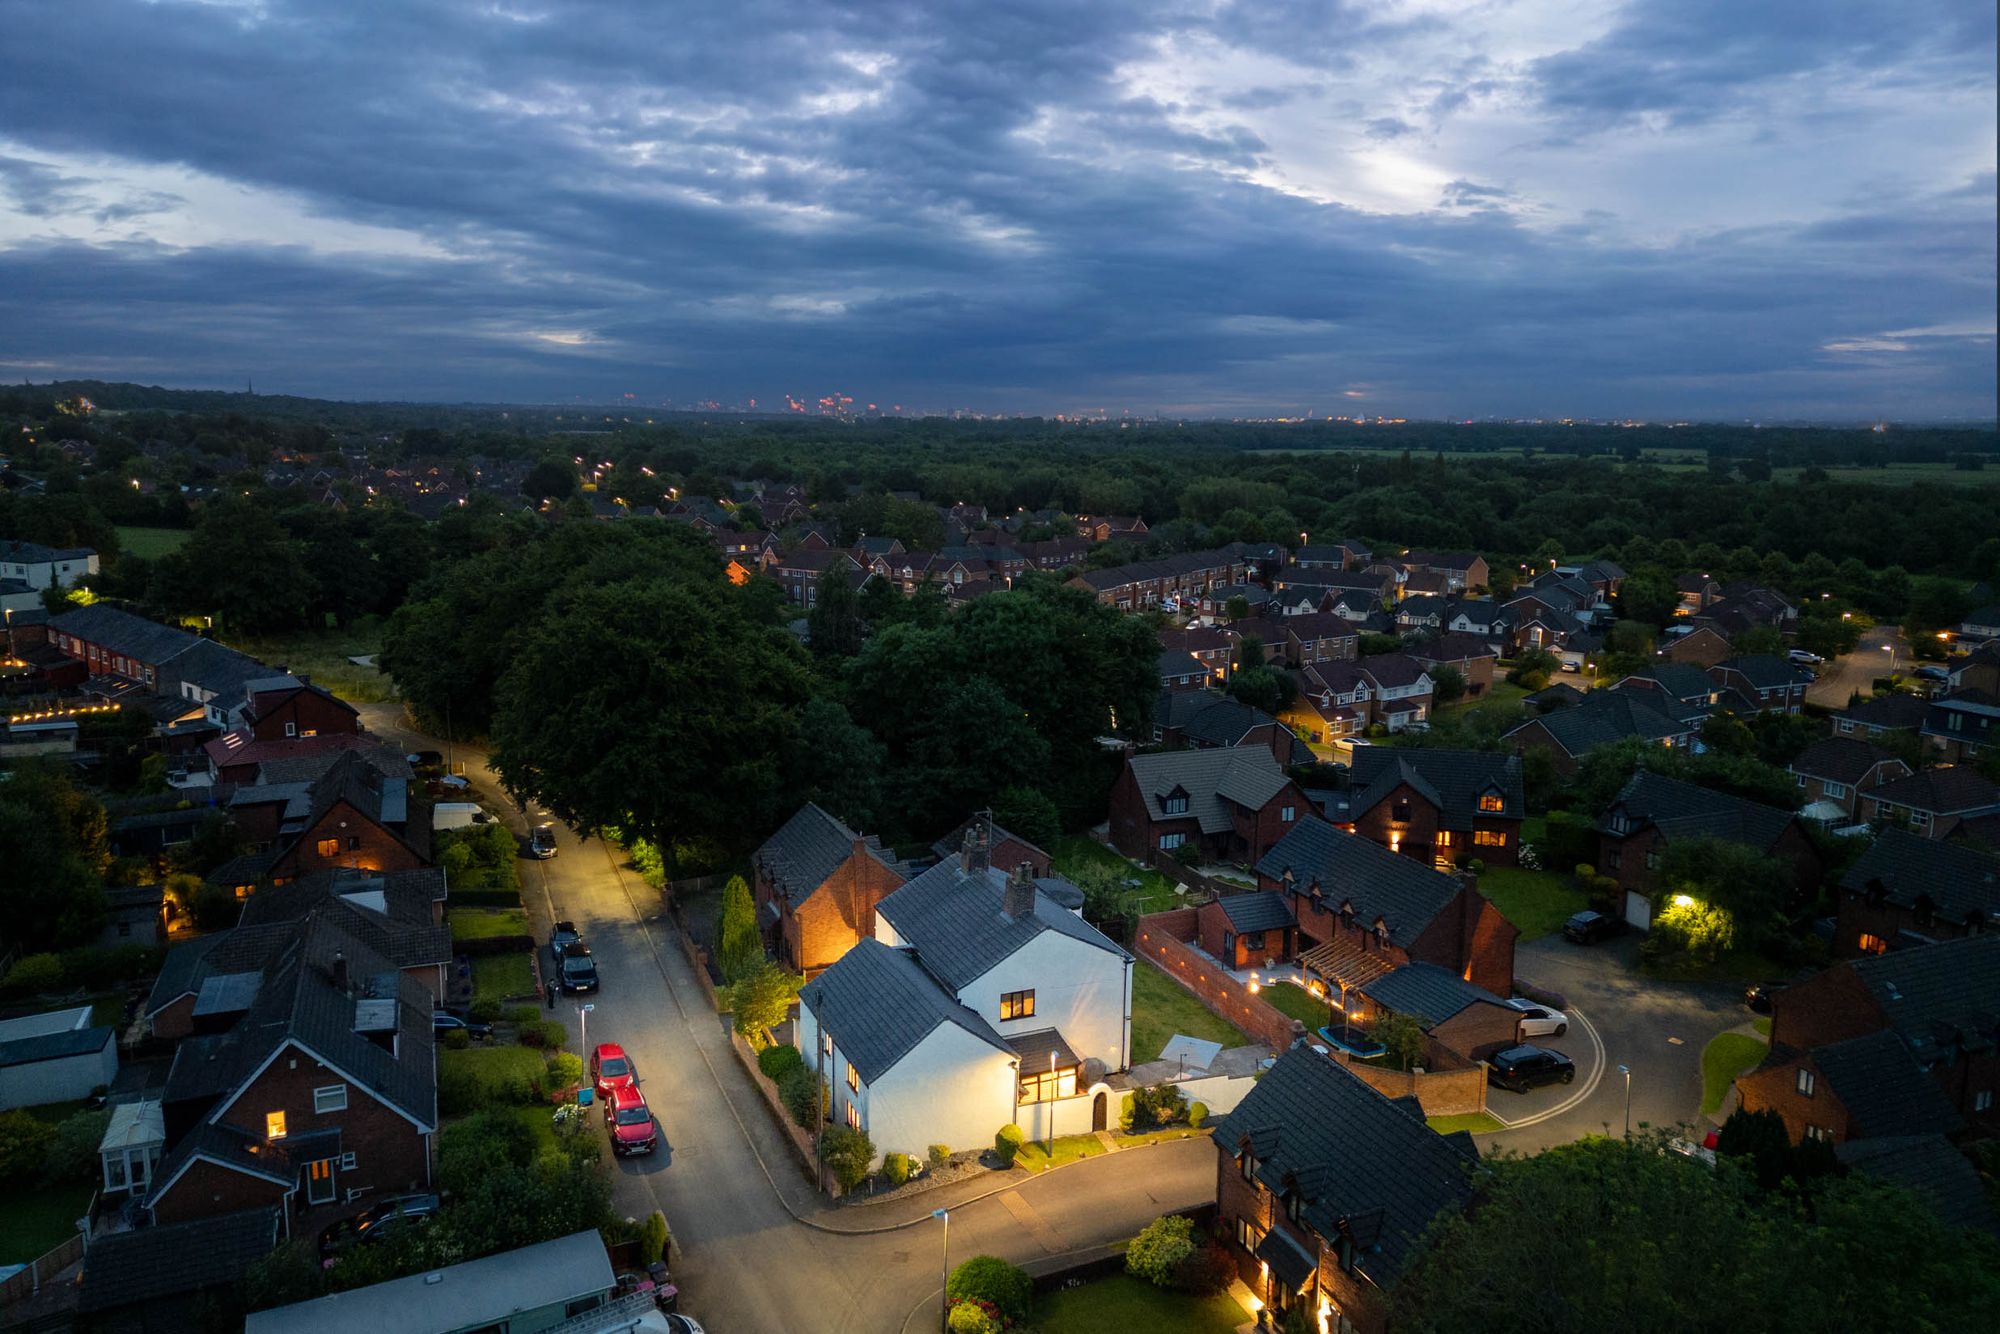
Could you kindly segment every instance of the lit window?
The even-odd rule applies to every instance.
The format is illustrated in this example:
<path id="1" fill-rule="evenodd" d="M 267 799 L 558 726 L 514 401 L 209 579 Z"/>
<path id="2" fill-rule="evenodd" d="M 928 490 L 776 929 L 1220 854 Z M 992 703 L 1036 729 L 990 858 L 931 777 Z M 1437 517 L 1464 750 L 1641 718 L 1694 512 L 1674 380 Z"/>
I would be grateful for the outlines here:
<path id="1" fill-rule="evenodd" d="M 852 1129 L 860 1129 L 860 1117 L 857 1105 L 850 1101 L 846 1108 L 846 1113 L 845 1117 L 847 1125 Z"/>
<path id="2" fill-rule="evenodd" d="M 1031 989 L 1006 993 L 1000 997 L 1000 1019 L 1004 1021 L 1033 1017 L 1035 1013 L 1035 991 Z"/>
<path id="3" fill-rule="evenodd" d="M 276 1140 L 286 1138 L 286 1119 L 284 1111 L 275 1111 L 267 1114 L 266 1119 L 266 1131 L 267 1139 Z"/>
<path id="4" fill-rule="evenodd" d="M 1030 1074 L 1024 1072 L 1021 1078 L 1019 1100 L 1022 1104 L 1044 1102 L 1076 1096 L 1076 1067 L 1069 1067 L 1052 1072 L 1045 1070 Z"/>
<path id="5" fill-rule="evenodd" d="M 316 840 L 315 849 L 317 855 L 324 858 L 336 857 L 340 850 L 339 840 L 335 837 Z"/>
<path id="6" fill-rule="evenodd" d="M 1262 1239 L 1261 1230 L 1248 1219 L 1239 1217 L 1237 1221 L 1236 1240 L 1243 1249 L 1253 1254 Z"/>
<path id="7" fill-rule="evenodd" d="M 858 1092 L 860 1081 L 859 1071 L 851 1061 L 846 1063 L 846 1083 L 850 1090 Z"/>
<path id="8" fill-rule="evenodd" d="M 1476 846 L 1493 847 L 1508 847 L 1508 834 L 1503 831 L 1480 830 L 1474 832 L 1473 842 Z"/>
<path id="9" fill-rule="evenodd" d="M 1797 1070 L 1795 1084 L 1797 1092 L 1804 1096 L 1809 1097 L 1814 1096 L 1816 1085 L 1816 1074 L 1810 1069 L 1802 1067 Z"/>
<path id="10" fill-rule="evenodd" d="M 323 1114 L 345 1110 L 347 1103 L 347 1087 L 343 1084 L 314 1089 L 315 1113 Z"/>
<path id="11" fill-rule="evenodd" d="M 1805 1140 L 1824 1142 L 1830 1140 L 1830 1132 L 1824 1127 L 1813 1125 L 1805 1126 L 1804 1136 Z"/>
<path id="12" fill-rule="evenodd" d="M 1249 1182 L 1254 1181 L 1255 1177 L 1256 1161 L 1254 1155 L 1247 1149 L 1238 1155 L 1240 1173 L 1244 1181 Z"/>
<path id="13" fill-rule="evenodd" d="M 1479 800 L 1479 809 L 1484 812 L 1500 812 L 1504 810 L 1504 800 L 1499 794 L 1489 793 L 1482 795 Z"/>
<path id="14" fill-rule="evenodd" d="M 1885 953 L 1887 949 L 1887 942 L 1885 938 L 1869 933 L 1860 933 L 1856 946 L 1865 954 L 1876 955 Z"/>

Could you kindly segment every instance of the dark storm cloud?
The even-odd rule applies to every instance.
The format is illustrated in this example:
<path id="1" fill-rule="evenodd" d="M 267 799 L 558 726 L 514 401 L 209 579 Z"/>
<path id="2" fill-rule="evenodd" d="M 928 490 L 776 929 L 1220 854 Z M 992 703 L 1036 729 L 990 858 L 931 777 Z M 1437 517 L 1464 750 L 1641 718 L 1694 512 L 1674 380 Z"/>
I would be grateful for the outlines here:
<path id="1" fill-rule="evenodd" d="M 1993 38 L 1974 16 L 1898 33 L 1886 6 L 1834 5 L 1823 32 L 1799 32 L 1733 6 L 1633 5 L 1596 41 L 1513 72 L 1468 53 L 1388 79 L 1368 71 L 1452 36 L 1449 18 L 1366 5 L 1070 3 L 666 6 L 612 2 L 148 4 L 0 2 L 0 372 L 13 364 L 180 383 L 257 382 L 301 392 L 431 398 L 760 397 L 843 389 L 874 400 L 1015 410 L 1171 406 L 1223 412 L 1346 410 L 1345 388 L 1368 385 L 1367 408 L 1409 413 L 1991 413 L 1992 377 L 1966 335 L 1904 341 L 1908 352 L 1827 352 L 1901 328 L 1961 326 L 1992 308 L 1992 199 L 1953 178 L 1917 194 L 1741 228 L 1718 223 L 1665 242 L 1624 237 L 1609 214 L 1545 209 L 1509 162 L 1454 163 L 1426 206 L 1371 210 L 1272 183 L 1301 169 L 1271 135 L 1327 78 L 1345 79 L 1327 142 L 1400 151 L 1515 88 L 1552 118 L 1513 136 L 1613 138 L 1618 120 L 1647 111 L 1697 120 L 1801 72 L 1867 62 L 1878 85 L 1965 74 L 1955 57 Z M 1214 83 L 1134 86 L 1170 48 L 1218 53 Z M 1288 84 L 1227 83 L 1231 61 L 1283 60 Z M 233 212 L 236 187 L 283 208 Z"/>

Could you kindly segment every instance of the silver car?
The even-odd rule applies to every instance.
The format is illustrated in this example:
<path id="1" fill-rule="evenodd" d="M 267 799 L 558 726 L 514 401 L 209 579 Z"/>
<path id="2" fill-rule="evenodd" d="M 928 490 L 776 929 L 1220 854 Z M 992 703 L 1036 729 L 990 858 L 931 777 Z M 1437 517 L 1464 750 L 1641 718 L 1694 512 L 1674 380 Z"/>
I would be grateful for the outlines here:
<path id="1" fill-rule="evenodd" d="M 1568 1016 L 1563 1012 L 1517 996 L 1506 1003 L 1522 1013 L 1520 1032 L 1523 1037 L 1548 1036 L 1562 1037 L 1566 1034 L 1568 1027 Z"/>

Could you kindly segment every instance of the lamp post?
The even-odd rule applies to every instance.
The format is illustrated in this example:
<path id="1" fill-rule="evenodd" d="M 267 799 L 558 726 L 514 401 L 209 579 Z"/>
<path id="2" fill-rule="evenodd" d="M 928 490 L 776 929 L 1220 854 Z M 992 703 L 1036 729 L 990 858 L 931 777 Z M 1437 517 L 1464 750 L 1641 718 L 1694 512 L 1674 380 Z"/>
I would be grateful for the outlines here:
<path id="1" fill-rule="evenodd" d="M 1629 1140 L 1630 1130 L 1631 1073 L 1628 1066 L 1621 1064 L 1616 1069 L 1624 1077 L 1625 1090 L 1624 1137 Z"/>
<path id="2" fill-rule="evenodd" d="M 941 1273 L 942 1283 L 940 1305 L 940 1331 L 948 1331 L 949 1298 L 948 1294 L 949 1272 L 949 1213 L 945 1208 L 933 1209 L 931 1217 L 943 1223 L 943 1237 L 941 1249 Z"/>
<path id="3" fill-rule="evenodd" d="M 587 1037 L 588 1015 L 595 1010 L 594 1003 L 585 1003 L 580 1006 L 579 1014 L 580 1020 L 580 1046 L 586 1054 L 586 1060 L 589 1047 Z"/>
<path id="4" fill-rule="evenodd" d="M 1882 646 L 1884 652 L 1890 655 L 1890 671 L 1893 676 L 1896 664 L 1895 653 L 1895 646 L 1893 640 Z"/>
<path id="5" fill-rule="evenodd" d="M 1056 1069 L 1058 1053 L 1052 1048 L 1050 1055 L 1050 1084 L 1048 1090 L 1049 1097 L 1045 1115 L 1045 1151 L 1052 1159 L 1053 1120 L 1055 1110 L 1056 1090 Z"/>

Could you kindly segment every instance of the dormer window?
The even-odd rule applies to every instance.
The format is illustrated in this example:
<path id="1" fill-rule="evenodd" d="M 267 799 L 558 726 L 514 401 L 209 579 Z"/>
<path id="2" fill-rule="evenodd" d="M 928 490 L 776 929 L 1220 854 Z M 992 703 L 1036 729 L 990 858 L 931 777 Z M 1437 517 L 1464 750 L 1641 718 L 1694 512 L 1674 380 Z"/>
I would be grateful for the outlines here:
<path id="1" fill-rule="evenodd" d="M 1168 794 L 1164 799 L 1164 812 L 1169 815 L 1182 815 L 1187 813 L 1189 808 L 1189 796 L 1183 791 L 1177 789 L 1172 793 Z"/>
<path id="2" fill-rule="evenodd" d="M 1242 1179 L 1246 1182 L 1255 1182 L 1256 1160 L 1254 1155 L 1247 1147 L 1238 1154 L 1239 1167 Z"/>
<path id="3" fill-rule="evenodd" d="M 1298 1222 L 1303 1211 L 1304 1203 L 1302 1195 L 1295 1189 L 1287 1193 L 1285 1200 L 1285 1211 L 1287 1218 L 1294 1222 Z"/>
<path id="4" fill-rule="evenodd" d="M 1504 798 L 1498 793 L 1490 791 L 1481 795 L 1477 806 L 1481 812 L 1495 813 L 1502 812 L 1505 806 Z"/>

